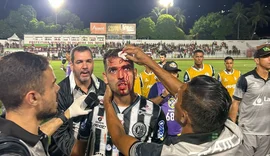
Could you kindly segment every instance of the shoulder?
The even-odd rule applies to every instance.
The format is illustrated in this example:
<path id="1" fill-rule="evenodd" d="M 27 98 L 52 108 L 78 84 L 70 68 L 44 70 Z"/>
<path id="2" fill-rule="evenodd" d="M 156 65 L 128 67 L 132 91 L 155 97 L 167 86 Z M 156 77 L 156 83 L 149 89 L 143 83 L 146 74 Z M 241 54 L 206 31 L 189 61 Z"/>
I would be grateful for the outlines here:
<path id="1" fill-rule="evenodd" d="M 14 137 L 8 136 L 1 136 L 0 139 L 0 155 L 4 155 L 25 156 L 30 156 L 30 151 L 29 151 L 27 146 L 23 141 L 18 139 Z"/>

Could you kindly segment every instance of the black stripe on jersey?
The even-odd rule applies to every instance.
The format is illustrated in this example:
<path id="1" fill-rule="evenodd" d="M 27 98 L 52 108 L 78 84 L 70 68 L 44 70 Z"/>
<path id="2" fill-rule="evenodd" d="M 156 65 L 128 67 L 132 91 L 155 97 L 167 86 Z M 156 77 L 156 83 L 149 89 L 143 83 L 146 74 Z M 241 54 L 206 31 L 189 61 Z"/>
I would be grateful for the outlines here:
<path id="1" fill-rule="evenodd" d="M 95 134 L 92 135 L 95 135 L 95 139 L 94 152 L 93 154 L 95 155 L 95 153 L 100 151 L 100 143 L 101 139 L 103 139 L 101 135 L 102 130 L 97 128 L 94 130 L 96 131 Z M 95 118 L 102 117 L 101 120 L 104 120 L 104 112 L 105 114 L 104 108 L 99 108 L 98 111 L 97 115 L 99 116 L 97 117 L 93 117 Z"/>

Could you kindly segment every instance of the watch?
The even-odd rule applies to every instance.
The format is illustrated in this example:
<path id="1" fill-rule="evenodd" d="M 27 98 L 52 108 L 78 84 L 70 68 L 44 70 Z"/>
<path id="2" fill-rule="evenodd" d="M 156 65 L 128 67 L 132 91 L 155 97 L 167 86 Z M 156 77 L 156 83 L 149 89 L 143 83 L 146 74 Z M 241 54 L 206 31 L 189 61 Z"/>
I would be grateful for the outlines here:
<path id="1" fill-rule="evenodd" d="M 63 110 L 62 110 L 58 113 L 57 118 L 59 118 L 64 122 L 62 123 L 66 123 L 68 120 L 65 115 Z"/>
<path id="2" fill-rule="evenodd" d="M 164 93 L 162 93 L 161 92 L 160 97 L 163 99 L 167 97 L 162 94 Z"/>

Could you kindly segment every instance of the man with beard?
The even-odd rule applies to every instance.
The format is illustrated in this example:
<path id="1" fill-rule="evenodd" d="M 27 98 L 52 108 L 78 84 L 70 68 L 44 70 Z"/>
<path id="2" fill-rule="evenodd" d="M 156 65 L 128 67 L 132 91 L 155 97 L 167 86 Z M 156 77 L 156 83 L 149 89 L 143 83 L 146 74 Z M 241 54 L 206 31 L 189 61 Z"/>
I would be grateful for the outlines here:
<path id="1" fill-rule="evenodd" d="M 5 117 L 0 117 L 0 155 L 11 155 L 30 156 L 41 155 L 45 156 L 48 155 L 48 137 L 58 128 L 70 118 L 80 115 L 86 114 L 90 111 L 86 111 L 80 107 L 85 97 L 80 98 L 73 103 L 65 112 L 61 112 L 57 117 L 52 119 L 40 126 L 40 123 L 44 120 L 55 116 L 57 112 L 57 94 L 59 87 L 56 83 L 56 79 L 51 66 L 50 66 L 48 61 L 45 57 L 26 52 L 16 52 L 3 57 L 0 61 L 0 99 L 3 103 L 6 109 Z"/>
<path id="2" fill-rule="evenodd" d="M 166 137 L 167 129 L 165 117 L 160 107 L 143 97 L 134 93 L 134 81 L 137 73 L 133 62 L 120 57 L 122 51 L 119 49 L 113 49 L 104 54 L 104 58 L 103 60 L 105 71 L 103 74 L 104 82 L 112 88 L 113 94 L 112 105 L 125 130 L 126 134 L 134 137 L 143 142 L 149 142 L 162 143 Z M 113 143 L 107 129 L 106 117 L 103 105 L 103 96 L 97 97 L 100 101 L 100 105 L 95 107 L 86 120 L 81 123 L 78 139 L 76 146 L 77 147 L 75 155 L 85 155 L 89 156 L 96 155 L 117 156 L 122 155 Z M 88 149 L 85 151 L 86 144 Z"/>
<path id="3" fill-rule="evenodd" d="M 205 64 L 203 63 L 204 57 L 204 52 L 201 50 L 195 50 L 193 53 L 194 65 L 187 69 L 184 75 L 184 82 L 188 82 L 192 80 L 191 79 L 199 75 L 204 75 L 209 76 L 214 78 L 214 76 L 215 72 L 213 66 L 209 65 L 210 64 Z"/>
<path id="4" fill-rule="evenodd" d="M 60 111 L 65 111 L 73 101 L 73 100 L 78 98 L 83 95 L 87 95 L 92 92 L 98 95 L 103 95 L 105 90 L 105 84 L 102 80 L 98 78 L 93 74 L 94 62 L 91 50 L 85 46 L 78 46 L 71 50 L 71 63 L 70 65 L 72 72 L 71 74 L 59 83 L 60 89 L 58 93 L 58 104 L 59 102 L 58 109 Z M 86 116 L 82 116 L 80 117 L 74 118 L 67 123 L 63 125 L 53 134 L 49 151 L 51 156 L 59 156 L 63 155 L 68 156 L 70 155 L 75 142 L 75 138 L 77 138 L 79 126 L 80 121 Z"/>
<path id="5" fill-rule="evenodd" d="M 140 48 L 132 46 L 124 47 L 124 53 L 127 53 L 126 58 L 142 65 L 147 65 L 157 76 L 162 83 L 176 99 L 175 108 L 175 119 L 182 127 L 182 133 L 170 146 L 151 143 L 142 142 L 135 138 L 126 134 L 126 133 L 114 110 L 111 100 L 113 97 L 111 91 L 111 86 L 107 85 L 103 103 L 106 111 L 107 127 L 113 142 L 116 146 L 124 155 L 137 156 L 157 156 L 161 155 L 178 156 L 185 156 L 190 155 L 194 156 L 203 155 L 216 155 L 220 156 L 235 155 L 242 142 L 242 138 L 243 136 L 239 127 L 228 119 L 228 113 L 231 102 L 231 99 L 227 91 L 220 82 L 211 77 L 203 75 L 197 76 L 187 83 L 183 83 L 160 67 L 157 63 L 146 56 Z"/>
<path id="6" fill-rule="evenodd" d="M 230 111 L 230 117 L 232 121 L 237 122 L 237 116 L 239 112 L 239 119 L 238 124 L 242 131 L 244 135 L 243 143 L 239 151 L 236 155 L 239 156 L 268 156 L 270 153 L 270 114 L 269 116 L 270 108 L 270 49 L 270 44 L 265 44 L 257 47 L 257 49 L 254 54 L 254 61 L 256 64 L 256 68 L 246 73 L 240 77 L 237 83 L 233 96 L 233 100 L 232 105 Z"/>

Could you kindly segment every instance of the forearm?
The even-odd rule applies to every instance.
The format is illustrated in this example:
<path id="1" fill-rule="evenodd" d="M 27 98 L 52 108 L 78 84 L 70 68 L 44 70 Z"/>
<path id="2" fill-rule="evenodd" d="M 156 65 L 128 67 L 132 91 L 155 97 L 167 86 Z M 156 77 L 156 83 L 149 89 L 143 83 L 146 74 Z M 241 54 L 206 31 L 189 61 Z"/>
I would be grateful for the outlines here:
<path id="1" fill-rule="evenodd" d="M 149 100 L 158 105 L 160 105 L 160 104 L 163 100 L 164 99 L 160 96 L 156 96 L 158 97 L 150 98 Z"/>
<path id="2" fill-rule="evenodd" d="M 239 103 L 241 103 L 235 100 L 234 99 L 230 108 L 229 115 L 230 119 L 234 122 L 236 122 L 238 111 L 239 107 Z"/>
<path id="3" fill-rule="evenodd" d="M 56 130 L 63 124 L 63 121 L 59 118 L 54 118 L 50 120 L 40 126 L 40 130 L 45 134 L 48 136 L 49 136 L 53 135 Z M 68 109 L 64 114 L 67 119 L 70 119 L 70 115 Z"/>
<path id="4" fill-rule="evenodd" d="M 104 104 L 106 105 L 105 110 L 106 108 L 106 115 L 107 127 L 112 139 L 114 145 L 125 155 L 129 155 L 129 150 L 133 143 L 137 141 L 137 139 L 127 135 L 125 132 L 125 131 L 114 110 L 111 103 L 107 103 L 109 104 Z"/>

